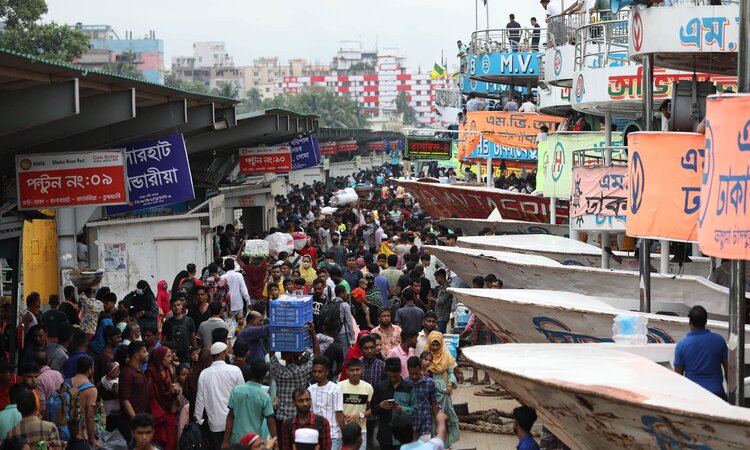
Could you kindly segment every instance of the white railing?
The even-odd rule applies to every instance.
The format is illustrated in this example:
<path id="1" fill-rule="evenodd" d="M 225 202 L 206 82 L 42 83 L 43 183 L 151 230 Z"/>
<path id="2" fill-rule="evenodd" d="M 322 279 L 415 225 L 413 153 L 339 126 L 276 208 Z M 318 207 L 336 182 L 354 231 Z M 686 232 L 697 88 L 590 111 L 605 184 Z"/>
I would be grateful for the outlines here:
<path id="1" fill-rule="evenodd" d="M 469 52 L 473 54 L 480 54 L 506 52 L 537 52 L 544 51 L 546 47 L 547 37 L 547 30 L 544 28 L 505 28 L 501 29 L 481 30 L 473 32 Z"/>
<path id="2" fill-rule="evenodd" d="M 602 22 L 616 20 L 627 20 L 628 16 L 628 10 L 622 10 L 615 14 L 607 10 L 604 10 L 591 13 L 577 13 L 553 16 L 547 19 L 548 33 L 550 40 L 547 47 L 566 45 L 576 45 L 576 31 L 581 27 L 594 22 Z"/>
<path id="3" fill-rule="evenodd" d="M 708 6 L 712 4 L 712 0 L 665 0 L 660 3 L 655 3 L 651 6 L 663 7 L 682 6 Z M 720 2 L 722 6 L 731 5 L 736 5 L 740 2 L 737 0 L 723 0 Z M 719 6 L 718 4 L 713 6 Z"/>
<path id="4" fill-rule="evenodd" d="M 612 66 L 630 65 L 631 63 L 628 57 L 629 29 L 627 17 L 619 18 L 623 11 L 619 11 L 618 15 L 612 16 L 612 20 L 591 22 L 577 29 L 575 35 L 575 47 L 574 70 L 578 71 L 587 68 L 606 68 Z"/>
<path id="5" fill-rule="evenodd" d="M 627 154 L 627 147 L 623 146 L 611 146 L 607 147 L 598 147 L 575 150 L 572 152 L 573 156 L 573 167 L 596 167 L 605 165 L 605 150 L 612 150 L 613 156 L 611 162 L 611 166 L 627 166 L 628 164 L 627 157 L 623 158 L 616 158 L 613 154 Z"/>

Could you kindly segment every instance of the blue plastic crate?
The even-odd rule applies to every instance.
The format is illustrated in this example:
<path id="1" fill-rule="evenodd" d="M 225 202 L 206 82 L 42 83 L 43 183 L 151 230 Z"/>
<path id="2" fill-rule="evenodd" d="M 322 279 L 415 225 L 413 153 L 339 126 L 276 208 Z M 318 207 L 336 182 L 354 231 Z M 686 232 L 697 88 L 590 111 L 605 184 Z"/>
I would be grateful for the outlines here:
<path id="1" fill-rule="evenodd" d="M 270 301 L 270 312 L 269 317 L 271 326 L 280 327 L 301 327 L 313 320 L 312 296 L 284 296 L 286 298 Z"/>
<path id="2" fill-rule="evenodd" d="M 278 327 L 270 326 L 270 351 L 278 351 L 301 352 L 312 346 L 312 338 L 307 327 Z"/>
<path id="3" fill-rule="evenodd" d="M 455 328 L 465 328 L 470 318 L 471 313 L 468 308 L 463 305 L 464 304 L 459 304 L 455 312 Z"/>
<path id="4" fill-rule="evenodd" d="M 457 358 L 457 350 L 459 346 L 459 334 L 444 334 L 444 339 L 445 345 L 454 359 Z"/>

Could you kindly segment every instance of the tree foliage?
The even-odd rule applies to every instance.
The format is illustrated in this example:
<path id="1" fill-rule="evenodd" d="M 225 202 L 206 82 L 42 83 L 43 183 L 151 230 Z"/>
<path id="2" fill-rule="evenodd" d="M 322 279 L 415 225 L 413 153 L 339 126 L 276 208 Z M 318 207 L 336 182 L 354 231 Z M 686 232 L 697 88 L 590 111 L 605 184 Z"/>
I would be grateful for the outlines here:
<path id="1" fill-rule="evenodd" d="M 408 125 L 413 125 L 417 124 L 417 115 L 415 110 L 411 107 L 404 91 L 400 91 L 397 96 L 395 103 L 397 113 L 402 114 L 402 120 L 403 124 Z"/>
<path id="2" fill-rule="evenodd" d="M 258 111 L 263 109 L 263 101 L 261 93 L 257 88 L 252 88 L 248 91 L 247 91 L 245 100 L 238 106 L 238 113 L 244 113 Z"/>
<path id="3" fill-rule="evenodd" d="M 82 32 L 64 25 L 53 23 L 40 23 L 41 16 L 47 12 L 47 6 L 45 0 L 0 0 L 0 21 L 5 21 L 6 27 L 0 35 L 0 48 L 11 50 L 66 63 L 72 62 L 74 58 L 83 54 L 89 47 L 89 38 Z"/>
<path id="4" fill-rule="evenodd" d="M 203 82 L 196 80 L 191 81 L 187 81 L 183 79 L 177 77 L 174 73 L 170 72 L 165 77 L 164 85 L 176 88 L 195 93 L 204 94 L 208 94 L 209 90 L 208 89 Z"/>
<path id="5" fill-rule="evenodd" d="M 298 94 L 287 94 L 279 95 L 274 98 L 263 103 L 263 109 L 276 108 L 287 109 L 301 114 L 318 116 L 320 125 L 325 127 L 357 129 L 366 128 L 368 124 L 365 114 L 358 102 L 347 96 L 339 96 L 323 88 L 313 88 Z"/>
<path id="6" fill-rule="evenodd" d="M 136 62 L 136 55 L 131 52 L 123 52 L 120 56 L 119 54 L 117 61 L 108 63 L 103 66 L 101 70 L 137 79 L 144 79 L 142 72 L 138 70 Z"/>
<path id="7" fill-rule="evenodd" d="M 222 81 L 224 82 L 217 83 L 218 87 L 211 90 L 211 94 L 218 96 L 236 99 L 239 98 L 239 90 L 238 86 L 230 82 Z"/>

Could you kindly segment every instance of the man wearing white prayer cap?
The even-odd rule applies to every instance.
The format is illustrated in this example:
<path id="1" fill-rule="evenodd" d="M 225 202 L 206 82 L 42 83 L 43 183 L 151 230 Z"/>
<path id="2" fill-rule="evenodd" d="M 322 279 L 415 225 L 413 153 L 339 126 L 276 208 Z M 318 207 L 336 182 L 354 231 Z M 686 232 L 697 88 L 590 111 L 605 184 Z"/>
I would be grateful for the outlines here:
<path id="1" fill-rule="evenodd" d="M 301 428 L 295 431 L 295 446 L 297 450 L 320 450 L 318 444 L 319 437 L 319 433 L 317 430 L 308 428 Z"/>

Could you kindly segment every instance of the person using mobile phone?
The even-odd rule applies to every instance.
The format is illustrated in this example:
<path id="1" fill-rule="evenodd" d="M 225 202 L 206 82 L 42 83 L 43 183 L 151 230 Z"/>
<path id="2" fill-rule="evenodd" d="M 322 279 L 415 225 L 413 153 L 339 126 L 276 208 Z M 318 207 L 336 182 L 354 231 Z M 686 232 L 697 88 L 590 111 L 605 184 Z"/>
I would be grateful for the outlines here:
<path id="1" fill-rule="evenodd" d="M 411 382 L 401 377 L 401 360 L 396 357 L 386 359 L 385 370 L 386 378 L 375 386 L 371 404 L 372 408 L 372 413 L 378 417 L 379 427 L 377 438 L 382 450 L 391 450 L 398 449 L 401 443 L 392 436 L 391 421 L 400 414 L 412 415 L 416 407 L 416 396 Z"/>

